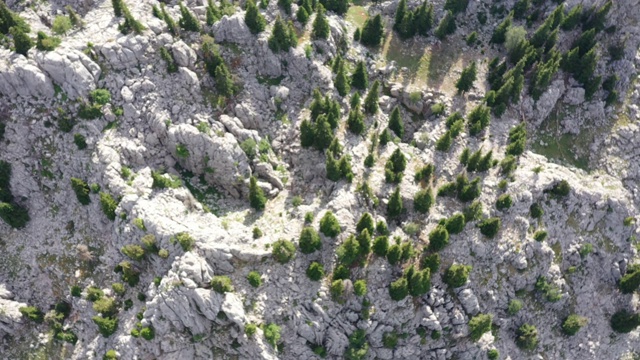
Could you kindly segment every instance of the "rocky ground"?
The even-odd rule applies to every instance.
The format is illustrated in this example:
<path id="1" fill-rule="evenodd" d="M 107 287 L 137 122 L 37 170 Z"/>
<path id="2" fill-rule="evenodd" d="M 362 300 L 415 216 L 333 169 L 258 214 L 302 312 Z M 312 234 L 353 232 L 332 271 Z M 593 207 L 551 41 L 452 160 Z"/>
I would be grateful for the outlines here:
<path id="1" fill-rule="evenodd" d="M 49 30 L 56 16 L 69 13 L 63 6 L 72 5 L 84 22 L 61 36 L 61 45 L 49 52 L 31 48 L 27 57 L 12 50 L 8 36 L 0 41 L 0 97 L 0 160 L 11 165 L 10 190 L 16 204 L 28 209 L 30 222 L 17 229 L 0 220 L 0 352 L 8 359 L 128 359 L 257 358 L 484 359 L 496 348 L 500 359 L 630 359 L 640 356 L 640 329 L 620 334 L 609 325 L 613 314 L 622 309 L 638 313 L 638 292 L 621 293 L 618 283 L 638 261 L 637 216 L 640 205 L 637 139 L 640 89 L 636 73 L 640 63 L 637 0 L 614 2 L 605 24 L 617 26 L 613 35 L 602 31 L 596 46 L 600 55 L 596 75 L 618 74 L 618 102 L 605 105 L 603 89 L 587 102 L 584 88 L 561 70 L 537 102 L 526 92 L 477 137 L 463 130 L 447 152 L 436 150 L 436 144 L 447 130 L 445 118 L 457 111 L 465 115 L 484 101 L 489 59 L 504 55 L 503 47 L 488 43 L 494 28 L 505 18 L 489 11 L 494 5 L 512 9 L 514 1 L 472 1 L 458 19 L 458 30 L 442 42 L 431 36 L 406 41 L 409 47 L 424 43 L 432 53 L 445 46 L 461 48 L 460 62 L 448 67 L 439 84 L 406 81 L 408 71 L 387 60 L 379 51 L 352 40 L 356 25 L 328 11 L 330 34 L 326 40 L 310 38 L 314 14 L 305 26 L 294 20 L 300 42 L 288 51 L 273 53 L 268 44 L 277 14 L 288 18 L 274 0 L 261 9 L 268 26 L 257 36 L 248 29 L 241 3 L 211 25 L 205 25 L 207 1 L 191 0 L 183 2 L 202 23 L 202 33 L 184 30 L 174 37 L 164 21 L 151 14 L 158 1 L 128 1 L 129 12 L 146 27 L 140 34 L 121 34 L 111 1 L 44 1 L 7 1 L 8 6 L 31 25 L 31 34 Z M 414 195 L 423 188 L 437 190 L 466 171 L 459 159 L 464 149 L 491 151 L 498 163 L 505 158 L 511 129 L 523 122 L 527 133 L 527 149 L 516 160 L 517 168 L 506 176 L 500 165 L 467 176 L 481 178 L 480 211 L 440 252 L 441 265 L 431 273 L 429 292 L 397 301 L 390 298 L 389 285 L 429 254 L 430 235 L 443 220 L 466 210 L 468 205 L 453 197 L 437 196 L 427 215 L 414 210 Z M 309 118 L 314 89 L 336 100 L 342 111 L 335 135 L 350 158 L 353 181 L 327 179 L 324 152 L 301 146 L 300 123 Z M 390 243 L 411 244 L 414 252 L 395 264 L 371 252 L 351 268 L 339 297 L 332 290 L 340 245 L 350 237 L 364 213 L 388 225 Z M 342 98 L 337 92 L 330 60 L 340 54 L 351 71 L 363 59 L 371 82 L 381 81 L 380 111 L 365 117 L 366 132 L 355 136 L 346 123 L 354 91 Z M 281 238 L 297 244 L 303 227 L 318 228 L 327 211 L 336 215 L 341 232 L 333 238 L 320 233 L 322 248 L 308 255 L 298 250 L 284 265 L 272 257 L 273 244 Z M 205 36 L 213 37 L 239 91 L 222 98 L 203 61 Z M 588 159 L 583 168 L 533 152 L 535 145 L 566 134 L 590 140 L 571 142 L 560 151 Z M 117 328 L 106 337 L 92 318 L 100 315 L 91 294 L 97 288 L 116 305 L 102 316 L 117 320 Z M 405 134 L 384 145 L 377 142 L 397 104 L 404 120 Z M 399 185 L 385 182 L 385 163 L 398 148 L 408 162 Z M 458 95 L 453 84 L 474 56 L 480 69 L 472 90 Z M 78 117 L 96 89 L 106 89 L 111 96 L 94 120 Z M 381 13 L 390 34 L 397 1 L 361 4 L 371 17 Z M 446 270 L 453 264 L 472 265 L 467 282 L 454 288 L 444 281 Z M 537 344 L 529 350 L 517 346 L 517 331 L 524 323 L 537 327 Z M 130 259 L 122 249 L 152 235 L 156 245 L 140 259 Z M 268 198 L 264 210 L 252 209 L 249 199 L 251 175 Z M 397 185 L 406 210 L 395 220 L 387 216 L 387 206 Z M 470 320 L 480 314 L 492 314 L 490 330 L 475 338 Z M 571 313 L 587 318 L 577 335 L 568 336 L 561 325 Z M 499 233 L 490 239 L 479 230 L 482 219 L 500 217 Z M 528 29 L 530 33 L 555 10 L 556 2 L 538 1 L 539 19 Z M 82 179 L 89 186 L 88 203 L 83 205 L 71 186 L 72 178 Z M 323 264 L 326 277 L 312 282 L 305 272 L 313 261 Z M 434 178 L 416 183 L 413 176 L 426 164 L 435 164 Z M 610 59 L 606 49 L 620 39 L 625 40 L 622 58 Z M 118 203 L 111 220 L 103 210 L 106 193 Z M 567 51 L 578 30 L 562 35 L 557 48 Z M 478 32 L 480 43 L 471 50 L 463 40 L 473 29 Z M 29 321 L 27 305 L 45 312 L 44 321 Z M 234 288 L 220 291 L 211 282 L 226 275 Z M 166 3 L 166 11 L 177 21 L 181 16 L 178 2 Z M 495 201 L 508 193 L 513 205 L 499 211 Z M 444 15 L 444 1 L 433 2 L 436 24 Z M 161 48 L 172 56 L 177 71 L 168 72 Z M 254 271 L 261 275 L 261 285 L 254 288 L 246 278 Z M 125 260 L 140 281 L 127 284 Z M 366 294 L 355 294 L 354 282 L 366 280 Z M 568 195 L 550 191 L 566 181 Z M 477 12 L 490 14 L 486 25 L 479 25 Z M 544 209 L 541 217 L 531 217 L 534 203 Z M 364 346 L 353 339 L 358 330 L 364 330 Z M 434 104 L 444 104 L 443 115 L 432 114 Z M 564 1 L 567 12 L 580 1 Z M 374 158 L 372 166 L 363 165 L 370 152 Z M 189 247 L 180 242 L 185 236 L 194 242 Z M 86 147 L 78 145 L 79 135 L 85 139 Z M 124 283 L 122 292 L 111 284 Z M 367 183 L 371 197 L 361 190 Z M 509 311 L 519 301 L 520 311 Z"/>

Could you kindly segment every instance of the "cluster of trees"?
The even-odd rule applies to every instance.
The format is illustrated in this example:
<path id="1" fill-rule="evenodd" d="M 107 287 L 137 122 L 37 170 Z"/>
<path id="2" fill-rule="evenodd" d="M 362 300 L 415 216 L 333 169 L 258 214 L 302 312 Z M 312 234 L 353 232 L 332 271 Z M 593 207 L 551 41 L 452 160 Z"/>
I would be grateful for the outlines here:
<path id="1" fill-rule="evenodd" d="M 282 51 L 286 52 L 292 47 L 296 46 L 298 41 L 294 26 L 290 20 L 286 22 L 278 15 L 275 21 L 271 36 L 268 41 L 268 44 L 271 50 L 275 53 Z"/>
<path id="2" fill-rule="evenodd" d="M 326 10 L 334 12 L 339 15 L 345 15 L 348 10 L 350 5 L 350 1 L 348 0 L 320 0 L 319 2 Z"/>
<path id="3" fill-rule="evenodd" d="M 124 0 L 112 0 L 112 4 L 114 11 L 115 17 L 124 17 L 124 23 L 119 24 L 119 28 L 120 32 L 124 34 L 128 34 L 132 32 L 136 34 L 140 34 L 146 29 L 143 24 L 134 18 Z"/>
<path id="4" fill-rule="evenodd" d="M 367 19 L 364 24 L 362 30 L 358 29 L 354 35 L 354 40 L 359 41 L 364 45 L 369 46 L 379 46 L 384 36 L 384 26 L 381 15 L 377 14 L 375 17 Z"/>
<path id="5" fill-rule="evenodd" d="M 210 76 L 214 77 L 216 89 L 220 95 L 227 97 L 232 96 L 236 93 L 237 89 L 231 74 L 228 69 L 228 68 L 219 52 L 218 46 L 214 42 L 213 38 L 206 35 L 203 36 L 202 51 L 205 67 Z"/>
<path id="6" fill-rule="evenodd" d="M 350 156 L 343 154 L 343 150 L 337 138 L 334 138 L 331 145 L 329 147 L 326 152 L 326 168 L 327 178 L 333 181 L 338 181 L 344 177 L 350 183 L 353 179 L 354 175 L 352 169 Z"/>
<path id="7" fill-rule="evenodd" d="M 310 106 L 311 115 L 309 120 L 305 119 L 301 124 L 300 129 L 300 137 L 302 147 L 307 148 L 312 146 L 318 150 L 323 151 L 329 147 L 333 140 L 333 131 L 338 126 L 340 119 L 340 107 L 339 103 L 328 96 L 323 97 L 318 89 L 315 89 L 313 93 L 313 100 Z"/>
<path id="8" fill-rule="evenodd" d="M 406 0 L 401 0 L 398 4 L 395 15 L 393 29 L 404 39 L 410 38 L 416 35 L 426 36 L 433 26 L 434 24 L 434 10 L 433 5 L 428 4 L 426 0 L 417 8 L 413 11 L 408 9 L 406 4 Z"/>
<path id="9" fill-rule="evenodd" d="M 28 34 L 31 30 L 29 25 L 20 16 L 9 9 L 5 2 L 0 2 L 0 33 L 4 35 L 11 35 L 14 47 L 16 52 L 25 56 L 26 56 L 29 49 L 33 47 L 33 42 Z"/>
<path id="10" fill-rule="evenodd" d="M 402 277 L 392 282 L 389 286 L 389 293 L 392 300 L 399 301 L 410 295 L 415 297 L 423 295 L 430 290 L 431 282 L 430 278 L 431 276 L 431 271 L 428 267 L 418 271 L 413 264 L 407 269 Z"/>
<path id="11" fill-rule="evenodd" d="M 246 5 L 245 22 L 248 27 L 253 34 L 257 34 L 265 30 L 266 25 L 266 21 L 264 17 L 260 12 L 258 8 L 253 0 L 247 0 Z"/>

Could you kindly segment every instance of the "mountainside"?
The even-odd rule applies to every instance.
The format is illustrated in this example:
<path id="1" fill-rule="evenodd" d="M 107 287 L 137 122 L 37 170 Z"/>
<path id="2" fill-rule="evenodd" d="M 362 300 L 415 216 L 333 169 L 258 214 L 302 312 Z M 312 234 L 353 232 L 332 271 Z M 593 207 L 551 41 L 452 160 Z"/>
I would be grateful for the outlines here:
<path id="1" fill-rule="evenodd" d="M 365 2 L 348 0 L 174 1 L 0 1 L 0 354 L 7 359 L 634 359 L 640 357 L 639 162 L 640 1 L 446 0 Z"/>

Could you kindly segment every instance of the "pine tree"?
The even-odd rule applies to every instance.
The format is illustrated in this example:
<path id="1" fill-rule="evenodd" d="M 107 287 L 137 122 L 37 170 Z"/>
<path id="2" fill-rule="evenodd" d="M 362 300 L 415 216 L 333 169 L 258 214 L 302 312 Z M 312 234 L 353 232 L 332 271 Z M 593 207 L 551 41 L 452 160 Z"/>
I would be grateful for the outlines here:
<path id="1" fill-rule="evenodd" d="M 314 127 L 312 123 L 305 119 L 302 122 L 300 128 L 300 132 L 301 146 L 304 148 L 310 147 L 314 144 L 315 134 Z"/>
<path id="2" fill-rule="evenodd" d="M 353 40 L 356 41 L 361 41 L 361 32 L 360 28 L 356 28 L 355 32 L 354 30 Z M 365 20 L 368 21 L 369 19 Z M 366 26 L 366 21 L 365 24 Z"/>
<path id="3" fill-rule="evenodd" d="M 344 64 L 341 60 L 336 77 L 335 84 L 336 90 L 338 91 L 339 95 L 343 97 L 347 95 L 349 93 L 350 89 L 349 82 L 345 73 Z"/>
<path id="4" fill-rule="evenodd" d="M 363 61 L 359 61 L 354 72 L 351 77 L 351 86 L 357 89 L 364 90 L 368 87 L 368 75 L 366 67 Z"/>
<path id="5" fill-rule="evenodd" d="M 278 0 L 278 6 L 284 10 L 285 14 L 290 15 L 291 15 L 291 10 L 292 0 Z"/>
<path id="6" fill-rule="evenodd" d="M 475 60 L 470 66 L 464 68 L 459 79 L 456 84 L 456 89 L 457 87 L 459 93 L 463 93 L 469 91 L 473 86 L 473 84 L 476 79 L 477 74 L 477 70 Z"/>
<path id="7" fill-rule="evenodd" d="M 407 39 L 413 37 L 415 34 L 416 30 L 414 22 L 414 14 L 412 11 L 408 11 L 404 16 L 400 23 L 401 24 L 396 24 L 396 30 L 402 39 Z"/>
<path id="8" fill-rule="evenodd" d="M 444 18 L 440 22 L 435 32 L 436 37 L 442 40 L 448 35 L 452 34 L 456 31 L 455 17 L 451 11 L 447 11 Z"/>
<path id="9" fill-rule="evenodd" d="M 407 9 L 406 0 L 400 0 L 397 6 L 395 14 L 394 21 L 393 29 L 397 31 L 398 31 L 402 22 L 406 15 L 408 10 Z"/>
<path id="10" fill-rule="evenodd" d="M 374 115 L 378 111 L 378 107 L 379 89 L 380 84 L 377 79 L 373 84 L 366 97 L 364 103 L 364 109 L 366 113 L 370 115 Z"/>
<path id="11" fill-rule="evenodd" d="M 215 74 L 214 79 L 215 77 L 216 88 L 219 94 L 227 97 L 233 95 L 234 91 L 234 84 L 230 74 L 225 64 L 221 63 L 215 70 Z"/>
<path id="12" fill-rule="evenodd" d="M 431 188 L 426 188 L 428 189 L 423 189 L 418 191 L 414 196 L 414 209 L 420 213 L 424 214 L 428 213 L 434 201 L 433 194 Z"/>
<path id="13" fill-rule="evenodd" d="M 333 139 L 333 132 L 330 125 L 326 119 L 325 115 L 320 115 L 316 122 L 314 135 L 314 145 L 318 150 L 322 151 L 328 147 L 331 143 Z"/>
<path id="14" fill-rule="evenodd" d="M 211 26 L 222 17 L 221 11 L 217 8 L 213 2 L 213 0 L 207 0 L 206 17 L 206 24 L 210 26 Z M 247 4 L 247 10 L 249 7 L 249 1 Z M 245 17 L 245 22 L 246 20 L 246 15 Z"/>
<path id="15" fill-rule="evenodd" d="M 338 161 L 334 158 L 334 154 L 330 151 L 326 151 L 326 159 L 325 163 L 326 171 L 326 175 L 328 179 L 335 182 L 339 181 L 341 177 L 341 173 Z"/>
<path id="16" fill-rule="evenodd" d="M 388 127 L 399 137 L 402 138 L 404 134 L 404 127 L 402 117 L 398 106 L 396 106 L 391 113 Z"/>
<path id="17" fill-rule="evenodd" d="M 246 10 L 245 17 L 245 22 L 248 27 L 253 34 L 257 34 L 265 30 L 266 25 L 266 21 L 255 4 L 254 0 L 247 0 Z"/>
<path id="18" fill-rule="evenodd" d="M 490 41 L 493 43 L 497 44 L 501 44 L 505 42 L 506 38 L 506 34 L 512 23 L 512 14 L 508 14 L 510 15 L 498 25 L 495 29 L 493 33 Z"/>
<path id="19" fill-rule="evenodd" d="M 123 14 L 123 10 L 122 12 L 123 6 L 123 0 L 112 0 L 112 4 L 115 16 L 117 17 L 121 17 Z"/>
<path id="20" fill-rule="evenodd" d="M 445 2 L 444 9 L 447 10 L 451 10 L 453 14 L 457 14 L 466 10 L 469 0 L 448 0 Z"/>
<path id="21" fill-rule="evenodd" d="M 359 36 L 359 39 L 361 43 L 367 46 L 378 46 L 381 42 L 384 36 L 384 26 L 380 13 L 372 19 L 367 19 L 363 27 L 362 32 Z"/>
<path id="22" fill-rule="evenodd" d="M 359 107 L 361 103 L 360 93 L 358 92 L 357 92 L 351 97 L 350 101 L 350 105 L 351 109 L 359 108 Z"/>
<path id="23" fill-rule="evenodd" d="M 187 31 L 200 32 L 201 30 L 201 26 L 199 21 L 189 10 L 181 1 L 179 4 L 181 15 L 182 16 L 179 20 L 180 27 Z"/>
<path id="24" fill-rule="evenodd" d="M 298 21 L 299 22 L 303 25 L 306 25 L 308 21 L 310 15 L 309 14 L 304 6 L 300 6 L 297 11 L 296 13 L 296 17 Z"/>
<path id="25" fill-rule="evenodd" d="M 250 179 L 249 198 L 251 207 L 259 211 L 264 209 L 267 201 L 262 189 L 258 186 L 256 178 L 253 175 Z"/>
<path id="26" fill-rule="evenodd" d="M 403 209 L 403 205 L 402 198 L 400 194 L 400 187 L 398 186 L 390 197 L 387 208 L 387 214 L 389 218 L 395 218 L 399 217 L 402 213 Z"/>
<path id="27" fill-rule="evenodd" d="M 165 5 L 161 1 L 160 6 L 161 4 L 161 9 L 165 23 L 166 23 L 170 33 L 174 36 L 176 36 L 179 34 L 178 31 L 178 27 L 177 25 L 171 16 L 167 13 Z"/>
<path id="28" fill-rule="evenodd" d="M 294 28 L 292 23 L 290 21 L 288 24 L 283 21 L 279 15 L 278 15 L 275 21 L 271 37 L 269 38 L 268 43 L 271 50 L 276 53 L 282 51 L 288 51 L 292 47 L 296 45 L 297 39 Z"/>
<path id="29" fill-rule="evenodd" d="M 347 180 L 348 182 L 352 181 L 354 176 L 351 165 L 350 158 L 348 155 L 344 155 L 340 158 L 339 163 L 339 167 L 341 176 Z"/>
<path id="30" fill-rule="evenodd" d="M 312 34 L 313 38 L 318 39 L 327 39 L 329 35 L 330 31 L 328 20 L 327 20 L 324 7 L 320 4 L 317 9 L 317 14 L 314 20 L 313 25 Z"/>
<path id="31" fill-rule="evenodd" d="M 365 127 L 364 120 L 364 116 L 360 111 L 359 107 L 354 108 L 356 109 L 351 109 L 348 116 L 347 123 L 348 129 L 355 134 L 359 135 L 363 133 Z"/>
<path id="32" fill-rule="evenodd" d="M 28 53 L 28 50 L 34 46 L 32 39 L 19 27 L 12 27 L 9 31 L 13 37 L 14 45 L 16 53 L 24 55 L 26 57 Z"/>
<path id="33" fill-rule="evenodd" d="M 7 6 L 4 1 L 0 1 L 0 33 L 5 34 L 5 35 L 9 34 L 11 28 L 18 28 L 22 32 L 26 34 L 31 31 L 30 26 L 17 14 L 10 10 Z"/>
<path id="34" fill-rule="evenodd" d="M 427 36 L 429 30 L 431 30 L 434 24 L 434 12 L 433 5 L 427 5 L 426 0 L 422 4 L 417 10 L 413 19 L 414 23 L 415 32 L 420 35 Z"/>

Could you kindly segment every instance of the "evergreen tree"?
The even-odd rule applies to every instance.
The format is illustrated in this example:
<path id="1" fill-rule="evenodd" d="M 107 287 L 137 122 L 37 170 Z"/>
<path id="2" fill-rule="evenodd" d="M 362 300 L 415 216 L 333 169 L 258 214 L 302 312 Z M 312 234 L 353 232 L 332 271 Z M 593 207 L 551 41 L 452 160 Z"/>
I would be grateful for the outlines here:
<path id="1" fill-rule="evenodd" d="M 285 14 L 290 15 L 291 15 L 291 10 L 292 0 L 278 0 L 278 6 L 284 10 Z"/>
<path id="2" fill-rule="evenodd" d="M 360 233 L 364 230 L 367 229 L 369 234 L 373 234 L 375 229 L 375 225 L 374 220 L 370 213 L 367 212 L 362 215 L 358 222 L 356 226 L 356 232 Z"/>
<path id="3" fill-rule="evenodd" d="M 353 173 L 350 160 L 350 156 L 345 155 L 340 158 L 338 166 L 339 166 L 341 176 L 347 180 L 348 182 L 352 181 L 354 176 Z"/>
<path id="4" fill-rule="evenodd" d="M 328 20 L 327 20 L 324 7 L 320 4 L 317 9 L 317 14 L 314 20 L 313 25 L 312 34 L 313 38 L 318 39 L 327 39 L 329 35 L 330 31 Z"/>
<path id="5" fill-rule="evenodd" d="M 359 92 L 357 92 L 351 97 L 350 102 L 350 107 L 353 109 L 359 108 L 361 101 Z"/>
<path id="6" fill-rule="evenodd" d="M 26 57 L 28 53 L 28 50 L 34 46 L 32 39 L 19 27 L 10 27 L 10 33 L 13 37 L 14 45 L 16 53 L 24 55 Z"/>
<path id="7" fill-rule="evenodd" d="M 457 14 L 465 11 L 468 5 L 469 0 L 446 0 L 444 7 L 445 10 L 451 10 L 453 14 Z"/>
<path id="8" fill-rule="evenodd" d="M 398 31 L 400 25 L 408 11 L 407 8 L 406 4 L 406 0 L 400 0 L 397 6 L 394 19 L 394 24 L 393 26 L 394 30 Z"/>
<path id="9" fill-rule="evenodd" d="M 300 6 L 297 11 L 296 13 L 296 17 L 298 21 L 299 22 L 303 25 L 306 25 L 308 21 L 310 15 L 309 14 L 304 6 Z"/>
<path id="10" fill-rule="evenodd" d="M 0 33 L 5 34 L 5 35 L 9 34 L 11 28 L 18 28 L 21 32 L 25 33 L 29 33 L 31 30 L 29 25 L 17 14 L 10 10 L 7 6 L 4 1 L 0 1 Z"/>
<path id="11" fill-rule="evenodd" d="M 335 86 L 340 96 L 344 97 L 345 96 L 349 93 L 350 89 L 349 82 L 347 77 L 345 73 L 344 64 L 345 63 L 341 61 L 338 70 L 335 81 Z"/>
<path id="12" fill-rule="evenodd" d="M 300 128 L 300 132 L 301 146 L 304 148 L 310 147 L 314 144 L 315 134 L 314 127 L 312 123 L 306 119 L 302 121 Z"/>
<path id="13" fill-rule="evenodd" d="M 414 36 L 416 31 L 415 24 L 414 14 L 412 11 L 408 11 L 404 16 L 400 23 L 396 26 L 396 30 L 402 39 L 406 39 L 410 38 Z"/>
<path id="14" fill-rule="evenodd" d="M 380 13 L 372 19 L 367 19 L 363 27 L 362 32 L 359 36 L 361 43 L 367 46 L 378 46 L 381 42 L 384 36 L 384 26 Z"/>
<path id="15" fill-rule="evenodd" d="M 427 36 L 429 30 L 431 30 L 434 24 L 434 12 L 433 5 L 427 5 L 426 0 L 425 0 L 419 8 L 417 9 L 413 18 L 415 31 L 418 35 Z"/>
<path id="16" fill-rule="evenodd" d="M 501 44 L 505 42 L 506 38 L 506 34 L 512 23 L 512 14 L 508 14 L 510 15 L 498 25 L 495 29 L 493 33 L 491 38 L 491 42 L 497 44 Z"/>
<path id="17" fill-rule="evenodd" d="M 322 244 L 320 237 L 316 230 L 312 227 L 305 227 L 302 231 L 300 236 L 299 243 L 299 247 L 302 253 L 307 254 L 313 253 L 321 248 Z"/>
<path id="18" fill-rule="evenodd" d="M 207 0 L 206 17 L 206 24 L 210 26 L 211 26 L 222 17 L 221 11 L 214 5 L 213 0 Z M 247 2 L 247 12 L 249 8 L 249 2 Z M 246 18 L 246 14 L 245 17 L 245 21 L 247 21 Z"/>
<path id="19" fill-rule="evenodd" d="M 112 0 L 112 6 L 116 17 L 121 17 L 123 14 L 123 6 L 124 8 L 123 0 Z"/>
<path id="20" fill-rule="evenodd" d="M 251 207 L 259 211 L 264 209 L 267 201 L 262 189 L 258 186 L 256 178 L 253 175 L 250 179 L 249 198 Z"/>
<path id="21" fill-rule="evenodd" d="M 328 147 L 331 143 L 333 139 L 333 132 L 330 125 L 326 119 L 326 115 L 320 115 L 317 120 L 315 125 L 314 140 L 314 145 L 318 150 L 322 151 Z"/>
<path id="22" fill-rule="evenodd" d="M 266 25 L 266 21 L 255 4 L 254 0 L 247 0 L 246 10 L 245 17 L 245 22 L 253 34 L 257 34 L 265 30 Z"/>
<path id="23" fill-rule="evenodd" d="M 297 37 L 295 33 L 295 30 L 291 22 L 287 23 L 284 22 L 279 15 L 278 15 L 275 21 L 271 37 L 269 38 L 268 43 L 271 50 L 276 53 L 282 51 L 288 51 L 292 47 L 296 46 L 297 42 Z"/>
<path id="24" fill-rule="evenodd" d="M 325 164 L 326 170 L 326 175 L 329 180 L 334 181 L 339 181 L 341 177 L 341 172 L 339 166 L 339 162 L 334 158 L 334 154 L 330 151 L 327 151 Z"/>
<path id="25" fill-rule="evenodd" d="M 363 133 L 365 128 L 364 120 L 364 116 L 358 107 L 354 108 L 356 109 L 351 109 L 348 116 L 347 123 L 348 129 L 355 134 L 359 135 Z"/>
<path id="26" fill-rule="evenodd" d="M 170 33 L 174 36 L 176 36 L 179 34 L 177 25 L 171 16 L 167 13 L 166 9 L 165 4 L 161 2 L 160 4 L 163 17 L 168 28 Z M 214 72 L 215 69 L 210 70 Z"/>
<path id="27" fill-rule="evenodd" d="M 414 209 L 420 213 L 424 214 L 428 213 L 434 201 L 432 190 L 429 188 L 423 189 L 417 192 L 414 197 Z"/>
<path id="28" fill-rule="evenodd" d="M 356 67 L 355 71 L 351 76 L 351 86 L 357 89 L 364 90 L 368 87 L 368 73 L 365 65 L 363 61 L 359 61 Z"/>
<path id="29" fill-rule="evenodd" d="M 234 92 L 234 84 L 230 74 L 225 64 L 221 63 L 215 70 L 215 75 L 214 77 L 216 85 L 216 88 L 219 94 L 225 96 L 225 97 L 232 96 Z"/>
<path id="30" fill-rule="evenodd" d="M 389 129 L 393 131 L 398 137 L 402 138 L 404 134 L 404 127 L 402 117 L 398 106 L 396 106 L 393 110 L 390 116 L 389 125 L 388 124 Z"/>
<path id="31" fill-rule="evenodd" d="M 474 61 L 470 66 L 464 68 L 459 79 L 456 83 L 456 87 L 459 93 L 463 93 L 469 91 L 473 86 L 474 81 L 476 80 L 477 72 L 476 62 Z"/>
<path id="32" fill-rule="evenodd" d="M 435 31 L 435 34 L 438 39 L 443 40 L 446 36 L 454 33 L 456 29 L 455 18 L 451 11 L 447 11 L 444 18 L 440 22 L 438 26 Z"/>
<path id="33" fill-rule="evenodd" d="M 403 203 L 402 198 L 400 194 L 400 189 L 398 185 L 393 193 L 390 198 L 387 207 L 387 216 L 390 218 L 395 218 L 399 217 L 402 213 L 403 209 Z"/>
<path id="34" fill-rule="evenodd" d="M 430 279 L 431 273 L 429 268 L 420 271 L 414 269 L 413 264 L 407 272 L 407 278 L 409 289 L 409 294 L 413 296 L 421 296 L 427 293 L 430 289 Z"/>
<path id="35" fill-rule="evenodd" d="M 179 23 L 180 27 L 187 31 L 200 32 L 201 30 L 201 26 L 199 21 L 189 10 L 181 1 L 179 4 L 181 14 L 181 18 L 179 19 Z"/>
<path id="36" fill-rule="evenodd" d="M 364 103 L 364 109 L 367 114 L 374 115 L 378 111 L 378 107 L 379 89 L 380 84 L 377 79 L 373 84 L 366 97 Z"/>

